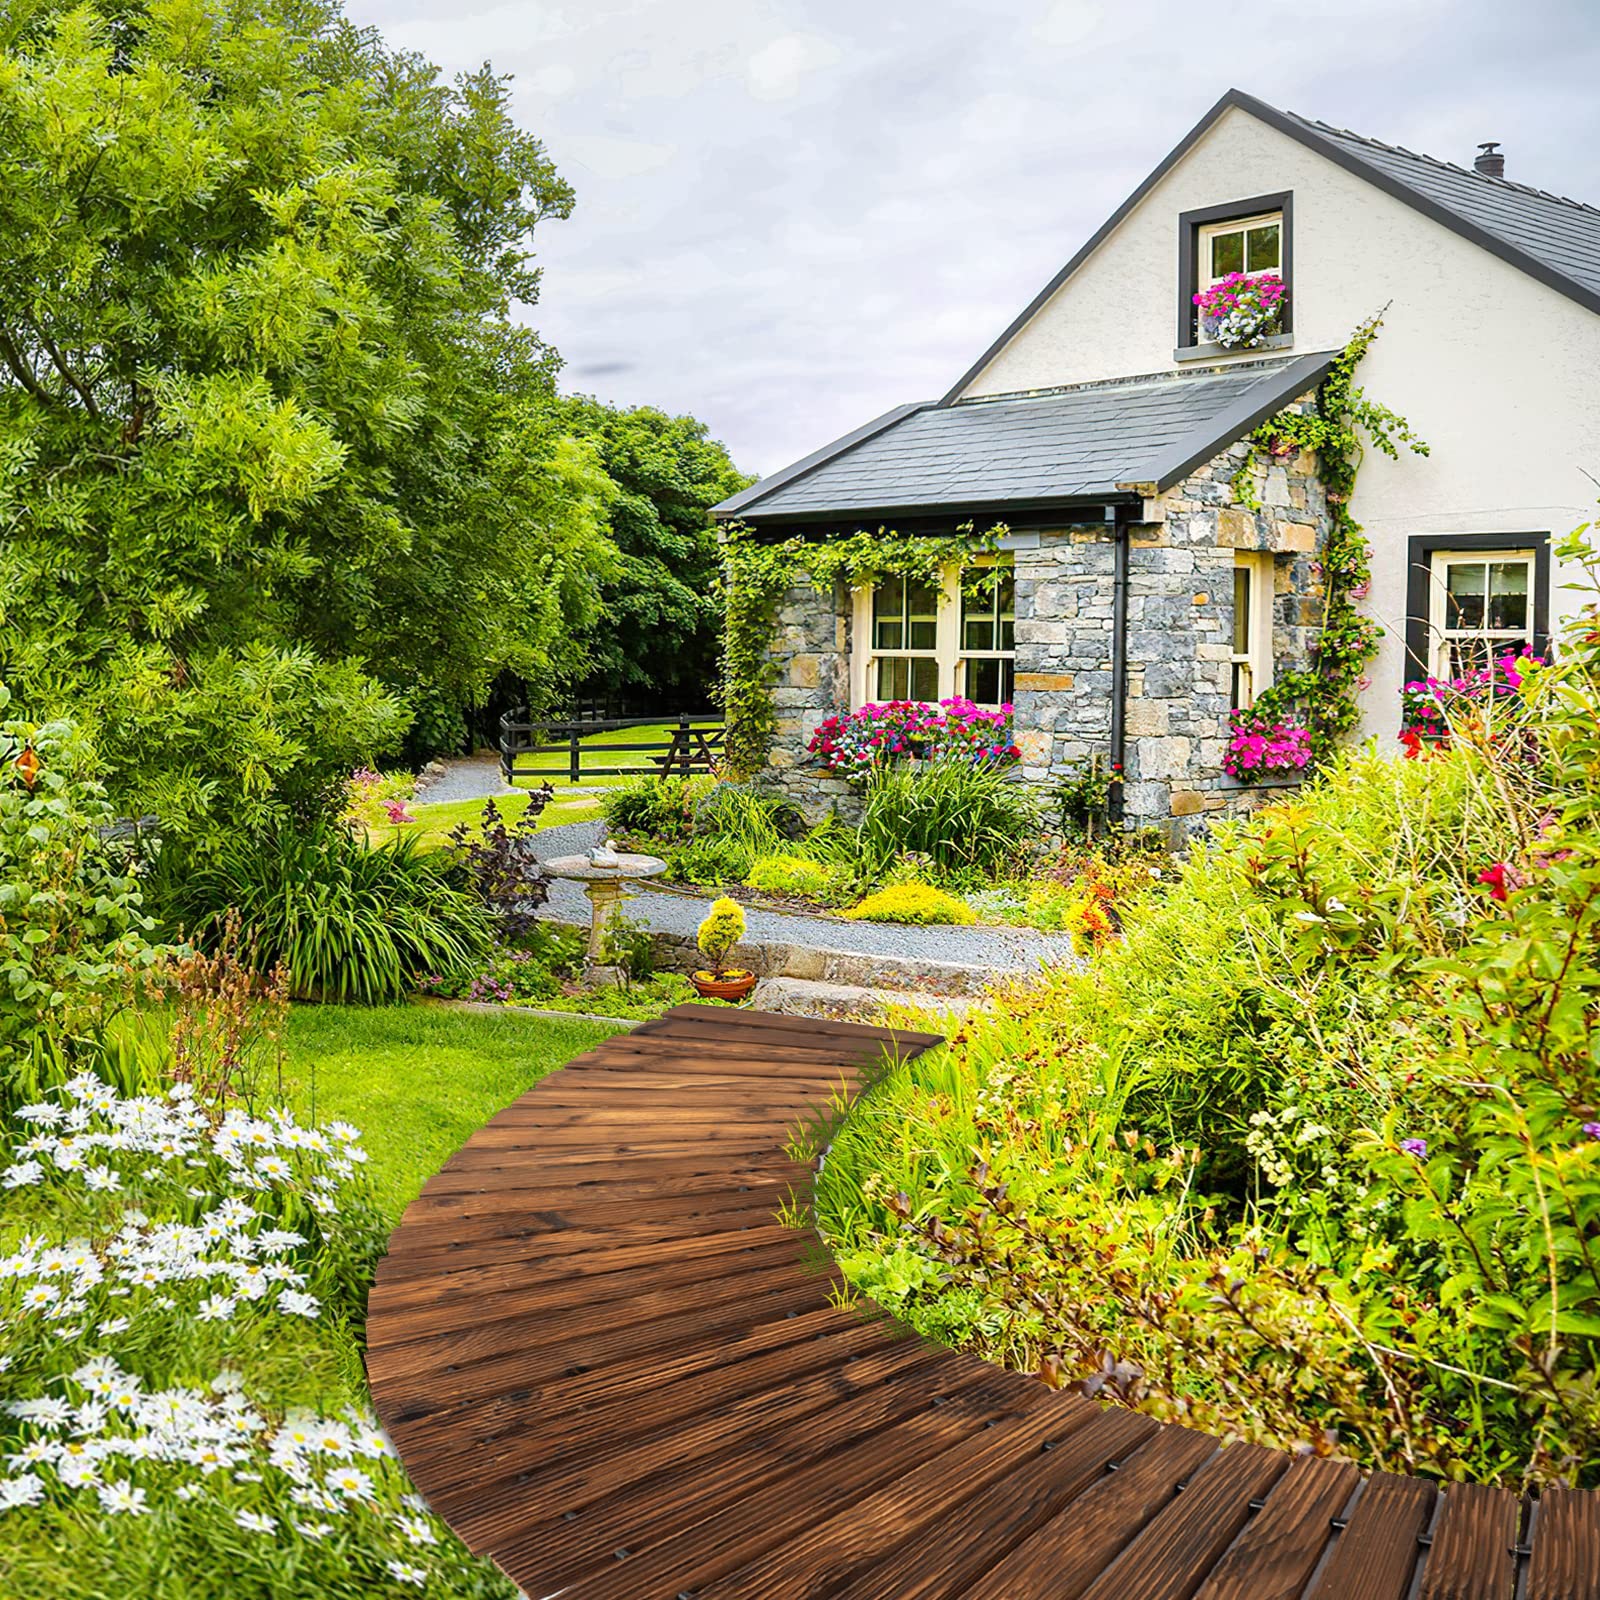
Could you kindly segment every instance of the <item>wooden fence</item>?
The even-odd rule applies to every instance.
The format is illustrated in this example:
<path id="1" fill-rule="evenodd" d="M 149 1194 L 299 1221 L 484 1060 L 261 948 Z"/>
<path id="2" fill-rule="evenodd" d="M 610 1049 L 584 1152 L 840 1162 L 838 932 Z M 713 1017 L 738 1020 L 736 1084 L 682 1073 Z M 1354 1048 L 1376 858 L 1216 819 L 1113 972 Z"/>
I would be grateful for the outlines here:
<path id="1" fill-rule="evenodd" d="M 565 774 L 573 785 L 588 777 L 641 775 L 680 776 L 711 772 L 721 760 L 726 725 L 716 713 L 614 719 L 584 718 L 567 721 L 529 719 L 526 711 L 506 713 L 500 720 L 501 766 L 508 784 L 520 777 L 557 777 L 562 769 L 537 757 L 565 756 Z M 642 740 L 595 742 L 595 736 L 637 729 L 659 730 L 666 725 L 667 735 Z M 609 765 L 619 756 L 643 758 Z"/>

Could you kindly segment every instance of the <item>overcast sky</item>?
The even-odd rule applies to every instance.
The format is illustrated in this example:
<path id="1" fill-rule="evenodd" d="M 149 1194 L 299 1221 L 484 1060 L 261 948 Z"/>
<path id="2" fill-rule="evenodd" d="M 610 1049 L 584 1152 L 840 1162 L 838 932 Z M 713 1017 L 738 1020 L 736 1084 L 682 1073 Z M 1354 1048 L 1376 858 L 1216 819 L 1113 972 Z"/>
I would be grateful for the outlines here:
<path id="1" fill-rule="evenodd" d="M 745 470 L 765 474 L 898 403 L 941 394 L 1224 90 L 1237 85 L 1270 103 L 1469 166 L 1478 141 L 1503 140 L 1509 177 L 1600 205 L 1600 0 L 1299 0 L 1291 6 L 1211 0 L 347 0 L 351 15 L 453 72 L 488 61 L 513 77 L 517 118 L 541 137 L 578 196 L 574 217 L 542 229 L 543 298 L 526 316 L 565 357 L 564 388 L 701 417 Z"/>

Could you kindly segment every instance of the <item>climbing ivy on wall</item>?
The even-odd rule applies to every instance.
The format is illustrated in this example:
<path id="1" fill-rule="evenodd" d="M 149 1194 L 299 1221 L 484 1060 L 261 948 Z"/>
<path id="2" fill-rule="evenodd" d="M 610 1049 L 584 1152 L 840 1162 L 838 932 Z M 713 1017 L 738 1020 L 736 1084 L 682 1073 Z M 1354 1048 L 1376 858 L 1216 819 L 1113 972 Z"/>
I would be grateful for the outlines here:
<path id="1" fill-rule="evenodd" d="M 800 536 L 774 541 L 743 525 L 733 524 L 724 533 L 724 578 L 726 614 L 722 693 L 727 729 L 725 752 L 728 768 L 737 776 L 750 776 L 764 766 L 777 722 L 772 692 L 779 669 L 770 652 L 782 597 L 803 581 L 826 593 L 842 582 L 850 586 L 878 584 L 890 576 L 904 575 L 935 583 L 949 565 L 967 566 L 994 550 L 1008 529 L 1001 523 L 978 535 L 969 522 L 947 535 L 903 535 L 887 529 L 861 530 L 842 538 L 812 541 Z"/>
<path id="2" fill-rule="evenodd" d="M 1365 685 L 1364 668 L 1375 652 L 1384 629 L 1355 608 L 1370 588 L 1370 547 L 1349 508 L 1364 451 L 1363 434 L 1386 455 L 1396 459 L 1401 445 L 1422 456 L 1430 450 L 1399 414 L 1369 399 L 1354 383 L 1354 372 L 1378 334 L 1384 315 L 1380 312 L 1359 326 L 1320 385 L 1314 411 L 1283 411 L 1256 429 L 1249 439 L 1250 449 L 1233 482 L 1236 501 L 1250 509 L 1260 509 L 1252 470 L 1264 450 L 1271 456 L 1314 451 L 1329 510 L 1329 531 L 1319 558 L 1323 585 L 1323 611 L 1312 665 L 1280 674 L 1246 714 L 1254 727 L 1298 723 L 1309 730 L 1312 763 L 1325 759 L 1359 720 L 1357 693 Z"/>

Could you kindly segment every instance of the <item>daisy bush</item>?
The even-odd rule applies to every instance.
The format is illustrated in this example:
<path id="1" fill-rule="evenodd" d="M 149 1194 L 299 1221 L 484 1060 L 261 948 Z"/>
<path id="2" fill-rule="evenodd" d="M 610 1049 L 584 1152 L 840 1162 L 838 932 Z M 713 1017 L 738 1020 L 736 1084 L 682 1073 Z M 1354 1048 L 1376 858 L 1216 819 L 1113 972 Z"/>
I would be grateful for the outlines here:
<path id="1" fill-rule="evenodd" d="M 6 1398 L 0 1406 L 0 1591 L 21 1578 L 25 1557 L 71 1540 L 66 1528 L 96 1519 L 95 1551 L 124 1581 L 146 1560 L 185 1574 L 182 1595 L 508 1594 L 500 1579 L 472 1559 L 411 1491 L 389 1443 L 360 1396 L 359 1375 L 329 1369 L 330 1335 L 350 1353 L 382 1232 L 357 1129 L 348 1124 L 306 1125 L 281 1108 L 209 1107 L 183 1082 L 160 1094 L 125 1095 L 88 1071 L 14 1113 L 0 1155 L 6 1218 L 21 1218 L 0 1235 L 0 1354 Z M 307 1386 L 323 1389 L 325 1404 L 305 1404 Z"/>

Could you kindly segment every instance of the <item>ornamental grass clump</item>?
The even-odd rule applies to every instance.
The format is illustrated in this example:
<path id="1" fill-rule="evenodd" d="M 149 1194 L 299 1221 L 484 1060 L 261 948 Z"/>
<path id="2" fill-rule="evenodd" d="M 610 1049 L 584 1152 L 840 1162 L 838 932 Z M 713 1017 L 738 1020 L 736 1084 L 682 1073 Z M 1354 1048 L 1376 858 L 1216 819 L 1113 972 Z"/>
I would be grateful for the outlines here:
<path id="1" fill-rule="evenodd" d="M 885 767 L 874 770 L 867 783 L 858 835 L 860 857 L 868 872 L 880 876 L 897 857 L 909 852 L 925 856 L 940 874 L 996 874 L 1014 859 L 1041 828 L 1041 804 L 1034 791 L 1003 770 L 987 765 L 946 759 L 915 767 Z"/>

